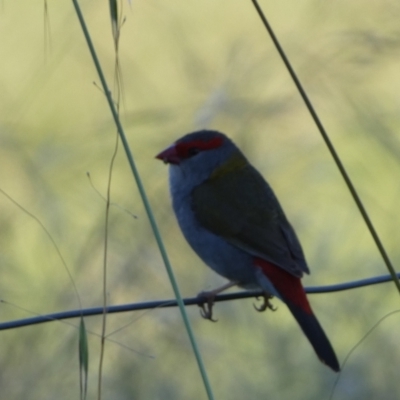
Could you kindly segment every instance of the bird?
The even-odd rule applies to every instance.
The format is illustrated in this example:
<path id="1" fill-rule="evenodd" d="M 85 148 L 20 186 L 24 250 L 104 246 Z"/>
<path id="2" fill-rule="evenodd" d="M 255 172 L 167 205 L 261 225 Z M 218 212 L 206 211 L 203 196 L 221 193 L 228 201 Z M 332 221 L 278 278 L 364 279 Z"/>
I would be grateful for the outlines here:
<path id="1" fill-rule="evenodd" d="M 339 363 L 332 346 L 324 331 L 313 312 L 301 282 L 304 273 L 310 272 L 299 240 L 271 187 L 256 168 L 252 166 L 243 153 L 228 136 L 216 130 L 201 130 L 184 135 L 158 154 L 156 158 L 169 165 L 169 186 L 173 209 L 184 237 L 195 252 L 211 269 L 228 280 L 226 284 L 214 290 L 200 293 L 200 297 L 207 300 L 203 306 L 202 316 L 212 320 L 212 308 L 215 295 L 235 285 L 250 290 L 262 290 L 264 302 L 257 310 L 275 309 L 269 300 L 273 297 L 279 298 L 287 306 L 322 362 L 336 372 L 340 371 Z"/>

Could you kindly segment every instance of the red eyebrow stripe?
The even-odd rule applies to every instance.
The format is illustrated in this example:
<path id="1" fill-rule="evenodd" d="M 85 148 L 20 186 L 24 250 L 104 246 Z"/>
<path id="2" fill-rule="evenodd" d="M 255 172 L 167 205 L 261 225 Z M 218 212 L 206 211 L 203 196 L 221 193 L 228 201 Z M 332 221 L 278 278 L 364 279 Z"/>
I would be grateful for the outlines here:
<path id="1" fill-rule="evenodd" d="M 186 158 L 188 155 L 188 150 L 193 148 L 197 148 L 201 150 L 209 150 L 214 149 L 220 147 L 223 143 L 223 138 L 217 137 L 207 141 L 199 140 L 194 140 L 187 142 L 176 143 L 176 149 L 178 153 L 181 157 Z"/>

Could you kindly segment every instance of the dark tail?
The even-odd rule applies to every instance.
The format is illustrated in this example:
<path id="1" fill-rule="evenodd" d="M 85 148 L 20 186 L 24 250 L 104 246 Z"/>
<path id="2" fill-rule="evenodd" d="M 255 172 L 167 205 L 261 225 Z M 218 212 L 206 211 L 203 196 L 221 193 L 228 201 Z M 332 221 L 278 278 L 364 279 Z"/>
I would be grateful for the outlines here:
<path id="1" fill-rule="evenodd" d="M 291 312 L 299 324 L 302 330 L 308 339 L 322 363 L 324 363 L 336 372 L 340 372 L 340 367 L 334 351 L 326 335 L 314 314 L 306 312 L 299 307 L 288 302 L 287 304 Z"/>

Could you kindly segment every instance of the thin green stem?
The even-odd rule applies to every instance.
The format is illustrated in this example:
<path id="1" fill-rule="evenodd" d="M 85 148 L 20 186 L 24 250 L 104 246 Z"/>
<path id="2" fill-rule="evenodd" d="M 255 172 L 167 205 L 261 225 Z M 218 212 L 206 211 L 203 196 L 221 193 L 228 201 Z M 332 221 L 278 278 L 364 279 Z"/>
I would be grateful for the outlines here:
<path id="1" fill-rule="evenodd" d="M 61 251 L 52 235 L 41 220 L 15 200 L 6 192 L 0 188 L 0 193 L 2 194 L 10 201 L 38 224 L 44 232 L 52 244 L 64 268 L 68 275 L 70 281 L 73 287 L 77 300 L 80 309 L 82 310 L 82 304 L 78 289 L 72 275 L 62 254 Z"/>
<path id="2" fill-rule="evenodd" d="M 395 285 L 400 293 L 400 282 L 397 276 L 394 268 L 374 226 L 344 166 L 316 112 L 301 83 L 299 79 L 271 27 L 257 0 L 251 0 L 267 31 L 292 79 L 317 127 L 337 166 L 353 198 L 381 255 L 392 278 Z"/>
<path id="3" fill-rule="evenodd" d="M 101 343 L 99 361 L 99 368 L 98 391 L 98 400 L 101 400 L 102 376 L 105 347 L 107 312 L 107 270 L 108 248 L 109 220 L 109 214 L 111 202 L 111 191 L 112 173 L 115 160 L 118 152 L 119 136 L 116 136 L 116 141 L 110 164 L 107 188 L 106 204 L 105 221 L 104 250 L 103 259 L 103 315 L 101 333 Z"/>
<path id="4" fill-rule="evenodd" d="M 115 123 L 123 145 L 131 170 L 133 174 L 141 197 L 160 252 L 168 274 L 174 293 L 177 300 L 184 324 L 198 365 L 209 400 L 214 399 L 211 387 L 200 352 L 197 345 L 185 308 L 173 270 L 168 258 L 167 254 L 147 197 L 126 138 L 125 134 L 116 109 L 109 89 L 107 84 L 100 64 L 98 59 L 79 5 L 77 0 L 72 0 L 84 35 L 105 94 Z"/>

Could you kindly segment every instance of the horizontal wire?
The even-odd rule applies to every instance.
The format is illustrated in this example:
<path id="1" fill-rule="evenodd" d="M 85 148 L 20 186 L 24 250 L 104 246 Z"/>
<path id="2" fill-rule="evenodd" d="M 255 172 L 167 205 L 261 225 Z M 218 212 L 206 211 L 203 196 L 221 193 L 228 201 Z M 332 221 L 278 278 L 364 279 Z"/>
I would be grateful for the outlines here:
<path id="1" fill-rule="evenodd" d="M 74 310 L 66 311 L 6 322 L 0 323 L 0 331 L 49 322 L 85 316 L 91 316 L 102 315 L 104 311 L 104 307 L 96 307 L 80 310 Z M 347 290 L 388 282 L 393 280 L 392 275 L 383 275 L 375 277 L 331 285 L 307 287 L 305 289 L 306 293 L 313 294 L 329 293 Z M 110 306 L 106 307 L 105 311 L 109 314 L 150 309 L 175 307 L 178 305 L 176 300 L 171 299 L 169 300 L 160 300 L 144 302 Z M 263 295 L 263 291 L 241 291 L 241 292 L 219 295 L 215 297 L 215 302 L 227 301 L 254 297 L 256 298 Z M 197 305 L 204 303 L 204 298 L 198 296 L 184 299 L 183 302 L 186 306 Z M 400 279 L 400 272 L 396 275 Z"/>

